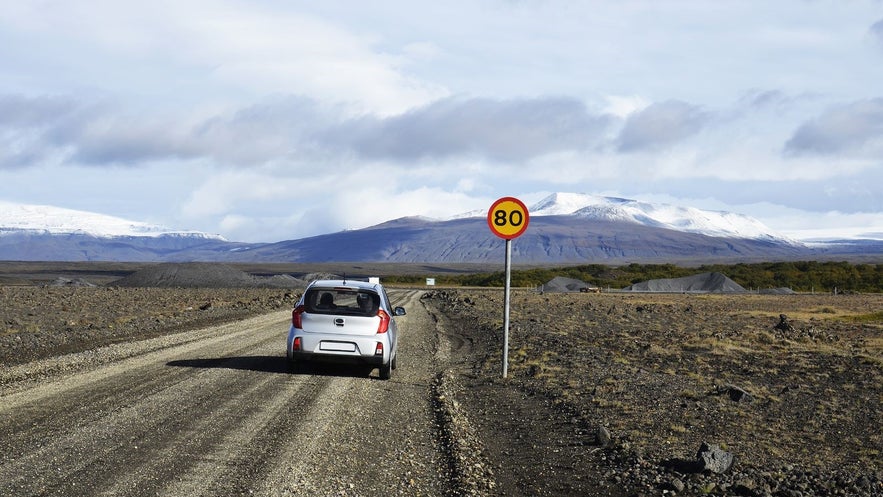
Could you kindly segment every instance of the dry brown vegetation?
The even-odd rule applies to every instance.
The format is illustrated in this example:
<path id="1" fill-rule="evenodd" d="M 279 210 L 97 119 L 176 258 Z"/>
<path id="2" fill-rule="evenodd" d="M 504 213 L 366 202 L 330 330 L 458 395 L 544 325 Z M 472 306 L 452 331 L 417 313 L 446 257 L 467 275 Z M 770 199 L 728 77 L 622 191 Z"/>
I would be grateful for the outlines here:
<path id="1" fill-rule="evenodd" d="M 587 426 L 603 426 L 611 433 L 617 453 L 638 465 L 665 466 L 693 458 L 702 441 L 717 444 L 736 455 L 742 468 L 751 467 L 758 476 L 740 489 L 746 496 L 775 491 L 756 480 L 783 481 L 801 471 L 831 481 L 839 471 L 861 481 L 863 475 L 878 485 L 843 492 L 878 493 L 883 459 L 883 321 L 880 317 L 883 295 L 830 295 L 546 294 L 518 291 L 512 294 L 508 386 L 543 395 Z M 490 350 L 500 346 L 502 331 L 502 291 L 439 291 L 437 296 L 479 337 L 485 337 Z M 501 353 L 487 355 L 476 378 L 501 375 Z M 805 482 L 808 495 L 822 494 L 823 490 Z"/>

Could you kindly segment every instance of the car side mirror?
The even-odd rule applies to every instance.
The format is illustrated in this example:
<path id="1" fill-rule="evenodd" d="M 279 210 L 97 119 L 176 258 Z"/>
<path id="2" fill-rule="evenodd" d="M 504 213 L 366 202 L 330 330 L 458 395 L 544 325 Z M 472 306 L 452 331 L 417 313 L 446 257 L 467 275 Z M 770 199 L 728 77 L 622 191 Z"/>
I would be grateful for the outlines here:
<path id="1" fill-rule="evenodd" d="M 394 310 L 394 315 L 397 316 L 401 316 L 406 314 L 406 312 L 404 308 L 402 307 L 395 307 Z"/>

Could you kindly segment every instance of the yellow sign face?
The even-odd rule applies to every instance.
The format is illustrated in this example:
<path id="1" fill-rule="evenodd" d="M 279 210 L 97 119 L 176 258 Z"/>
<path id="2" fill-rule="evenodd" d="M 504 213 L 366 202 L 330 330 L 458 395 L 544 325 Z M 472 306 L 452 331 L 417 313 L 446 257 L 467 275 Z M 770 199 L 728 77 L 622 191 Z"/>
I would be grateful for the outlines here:
<path id="1" fill-rule="evenodd" d="M 488 212 L 487 219 L 488 226 L 495 235 L 505 239 L 510 240 L 519 236 L 526 230 L 529 223 L 529 215 L 528 210 L 522 201 L 513 197 L 503 197 L 494 202 Z"/>

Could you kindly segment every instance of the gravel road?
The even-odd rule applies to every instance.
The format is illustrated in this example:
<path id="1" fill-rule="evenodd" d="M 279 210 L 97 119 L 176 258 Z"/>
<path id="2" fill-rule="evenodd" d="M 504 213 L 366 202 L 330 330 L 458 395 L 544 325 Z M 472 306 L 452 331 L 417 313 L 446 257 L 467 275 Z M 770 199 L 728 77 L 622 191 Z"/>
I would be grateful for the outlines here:
<path id="1" fill-rule="evenodd" d="M 495 289 L 390 289 L 391 297 L 409 313 L 400 318 L 400 364 L 390 381 L 379 380 L 377 372 L 327 365 L 302 374 L 289 373 L 283 351 L 295 292 L 286 290 L 206 288 L 69 288 L 0 286 L 0 409 L 0 496 L 64 495 L 453 496 L 588 496 L 627 497 L 715 495 L 748 497 L 883 496 L 881 387 L 883 383 L 882 298 L 879 294 L 839 296 L 559 294 L 513 293 L 508 379 L 500 379 L 503 293 Z M 706 441 L 736 459 L 729 469 L 697 467 Z"/>
<path id="2" fill-rule="evenodd" d="M 469 342 L 438 328 L 444 320 L 430 314 L 420 301 L 420 291 L 397 291 L 392 298 L 409 312 L 400 319 L 400 364 L 390 381 L 379 381 L 376 371 L 361 371 L 352 367 L 322 366 L 307 374 L 289 374 L 283 352 L 290 311 L 275 312 L 225 325 L 107 347 L 93 351 L 5 368 L 0 371 L 0 496 L 57 495 L 197 496 L 202 495 L 449 495 L 469 492 L 467 479 L 450 478 L 452 472 L 465 475 L 469 462 L 458 458 L 458 447 L 451 425 L 456 416 L 445 404 L 442 372 Z"/>

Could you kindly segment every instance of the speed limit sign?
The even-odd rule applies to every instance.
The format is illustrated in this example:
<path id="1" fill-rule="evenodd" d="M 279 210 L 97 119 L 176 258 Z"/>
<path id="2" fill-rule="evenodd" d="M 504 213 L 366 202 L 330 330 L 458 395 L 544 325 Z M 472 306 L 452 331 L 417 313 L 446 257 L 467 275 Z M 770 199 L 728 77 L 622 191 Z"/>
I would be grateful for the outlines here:
<path id="1" fill-rule="evenodd" d="M 496 236 L 505 239 L 505 277 L 503 343 L 502 377 L 506 379 L 508 368 L 508 352 L 510 293 L 511 279 L 511 250 L 512 240 L 525 232 L 529 223 L 529 213 L 523 202 L 513 197 L 503 197 L 494 202 L 487 213 L 487 223 L 490 229 Z"/>
<path id="2" fill-rule="evenodd" d="M 503 197 L 494 202 L 490 208 L 487 215 L 487 222 L 490 229 L 496 236 L 508 240 L 514 239 L 524 233 L 528 226 L 529 222 L 529 215 L 528 210 L 524 203 L 518 199 L 513 197 Z"/>

